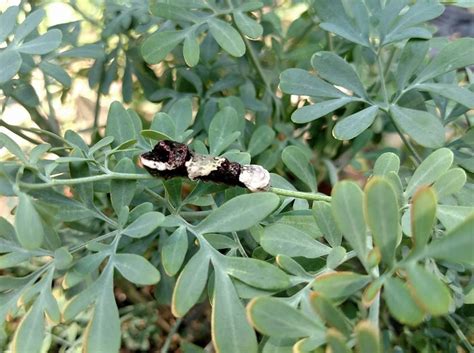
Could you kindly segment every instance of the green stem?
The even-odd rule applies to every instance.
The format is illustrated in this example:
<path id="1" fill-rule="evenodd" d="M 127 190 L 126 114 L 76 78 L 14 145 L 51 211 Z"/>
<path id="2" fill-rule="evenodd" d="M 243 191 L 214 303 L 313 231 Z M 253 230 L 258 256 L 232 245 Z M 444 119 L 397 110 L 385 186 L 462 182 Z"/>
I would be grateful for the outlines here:
<path id="1" fill-rule="evenodd" d="M 176 320 L 176 321 L 168 334 L 164 344 L 160 352 L 163 353 L 167 353 L 169 350 L 170 345 L 172 341 L 174 335 L 177 331 L 181 324 L 183 320 L 183 317 L 181 317 Z"/>
<path id="2" fill-rule="evenodd" d="M 296 191 L 283 189 L 272 187 L 271 187 L 269 191 L 274 193 L 278 195 L 309 200 L 316 201 L 325 201 L 329 202 L 331 201 L 331 197 L 320 193 L 313 193 Z"/>
<path id="3" fill-rule="evenodd" d="M 386 114 L 388 115 L 390 120 L 395 128 L 398 134 L 407 148 L 414 159 L 416 166 L 420 165 L 420 164 L 422 160 L 409 140 L 405 137 L 403 133 L 400 129 L 395 121 L 389 113 Z"/>
<path id="4" fill-rule="evenodd" d="M 452 327 L 460 339 L 468 350 L 469 353 L 474 353 L 474 347 L 472 346 L 467 338 L 459 326 L 453 318 L 449 315 L 448 316 L 447 314 L 446 319 L 448 322 Z"/>
<path id="5" fill-rule="evenodd" d="M 28 136 L 23 133 L 21 128 L 17 127 L 18 126 L 11 125 L 2 120 L 0 120 L 0 126 L 2 126 L 11 131 L 22 138 L 31 143 L 37 145 L 42 144 L 42 142 L 34 139 Z"/>

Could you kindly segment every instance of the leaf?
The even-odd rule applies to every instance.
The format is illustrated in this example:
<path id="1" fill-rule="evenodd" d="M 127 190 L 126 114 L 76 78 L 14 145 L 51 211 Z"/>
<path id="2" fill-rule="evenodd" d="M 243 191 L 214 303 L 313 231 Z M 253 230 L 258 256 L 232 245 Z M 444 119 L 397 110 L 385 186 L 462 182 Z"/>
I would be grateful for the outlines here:
<path id="1" fill-rule="evenodd" d="M 41 219 L 33 204 L 32 200 L 26 193 L 19 193 L 19 201 L 16 212 L 15 219 L 15 227 L 17 236 L 20 243 L 25 249 L 36 249 L 40 247 L 43 241 L 44 236 L 44 232 Z"/>
<path id="2" fill-rule="evenodd" d="M 443 236 L 433 241 L 427 246 L 426 255 L 437 259 L 444 260 L 454 263 L 466 264 L 470 266 L 474 266 L 474 252 L 472 248 L 473 235 L 472 231 L 474 228 L 474 214 L 473 214 L 460 224 Z"/>
<path id="3" fill-rule="evenodd" d="M 387 152 L 378 157 L 375 163 L 373 171 L 373 175 L 378 176 L 387 176 L 391 172 L 398 173 L 400 166 L 400 158 L 396 154 L 391 152 Z"/>
<path id="4" fill-rule="evenodd" d="M 425 83 L 416 85 L 416 89 L 440 95 L 463 105 L 470 109 L 474 109 L 474 93 L 468 89 L 463 87 L 460 87 L 454 84 L 429 83 Z"/>
<path id="5" fill-rule="evenodd" d="M 43 19 L 46 13 L 44 9 L 40 8 L 40 9 L 34 11 L 30 13 L 22 23 L 16 27 L 14 34 L 14 42 L 17 43 L 21 42 L 23 39 L 36 29 Z"/>
<path id="6" fill-rule="evenodd" d="M 223 49 L 231 55 L 236 57 L 240 57 L 244 55 L 246 50 L 245 48 L 245 44 L 237 30 L 227 23 L 221 20 L 214 17 L 209 17 L 207 20 L 210 32 L 218 44 Z"/>
<path id="7" fill-rule="evenodd" d="M 400 60 L 397 67 L 397 72 L 395 78 L 396 78 L 397 86 L 399 90 L 405 88 L 411 77 L 415 72 L 421 65 L 428 51 L 429 47 L 429 41 L 423 40 L 419 40 L 415 39 L 407 42 L 404 47 L 401 54 Z"/>
<path id="8" fill-rule="evenodd" d="M 143 43 L 141 48 L 141 52 L 145 61 L 150 64 L 156 64 L 160 62 L 165 59 L 169 52 L 171 52 L 178 44 L 182 42 L 186 35 L 186 31 L 162 31 L 160 32 L 156 32 L 149 36 Z"/>
<path id="9" fill-rule="evenodd" d="M 310 296 L 311 305 L 321 319 L 331 327 L 335 328 L 348 337 L 352 331 L 352 326 L 350 322 L 341 310 L 335 306 L 332 302 L 323 295 L 317 292 L 313 292 Z"/>
<path id="10" fill-rule="evenodd" d="M 225 256 L 223 263 L 225 271 L 227 274 L 251 286 L 268 290 L 278 290 L 288 288 L 290 285 L 290 280 L 287 274 L 286 274 L 275 266 L 261 260 L 249 258 L 244 258 Z"/>
<path id="11" fill-rule="evenodd" d="M 368 96 L 361 82 L 359 77 L 349 63 L 348 63 L 342 58 L 336 54 L 331 52 L 320 51 L 314 54 L 311 59 L 311 63 L 320 77 L 336 85 L 344 87 L 352 91 L 357 95 L 363 98 Z"/>
<path id="12" fill-rule="evenodd" d="M 39 67 L 44 73 L 53 78 L 60 83 L 66 88 L 69 88 L 71 85 L 71 79 L 68 73 L 61 67 L 60 66 L 44 60 L 39 63 Z"/>
<path id="13" fill-rule="evenodd" d="M 362 353 L 368 352 L 375 353 L 381 353 L 381 345 L 378 328 L 371 322 L 367 320 L 358 323 L 355 329 L 356 338 L 357 342 L 357 352 Z"/>
<path id="14" fill-rule="evenodd" d="M 56 269 L 61 270 L 68 269 L 73 261 L 73 257 L 66 247 L 59 247 L 61 248 L 57 248 L 54 252 L 54 265 Z"/>
<path id="15" fill-rule="evenodd" d="M 413 197 L 412 204 L 410 208 L 411 214 L 411 234 L 416 249 L 423 249 L 428 242 L 434 225 L 436 220 L 436 213 L 437 199 L 435 193 L 431 187 L 426 187 L 422 188 L 419 188 Z"/>
<path id="16" fill-rule="evenodd" d="M 168 276 L 174 276 L 178 272 L 182 265 L 185 259 L 186 254 L 188 249 L 188 241 L 186 229 L 184 226 L 181 226 L 176 229 L 176 231 L 167 238 L 162 246 L 161 251 L 161 259 L 163 267 Z"/>
<path id="17" fill-rule="evenodd" d="M 114 265 L 121 274 L 129 281 L 139 285 L 151 285 L 157 283 L 160 279 L 160 274 L 158 270 L 147 260 L 143 257 L 135 254 L 116 254 L 113 258 Z"/>
<path id="18" fill-rule="evenodd" d="M 422 322 L 425 316 L 423 312 L 414 300 L 411 295 L 407 285 L 398 278 L 394 277 L 387 279 L 384 285 L 384 299 L 392 316 L 401 323 L 412 326 L 416 326 Z"/>
<path id="19" fill-rule="evenodd" d="M 367 224 L 371 231 L 374 243 L 380 250 L 382 257 L 382 261 L 391 266 L 395 259 L 395 253 L 399 236 L 401 233 L 399 217 L 399 207 L 396 194 L 390 183 L 384 179 L 379 177 L 373 177 L 367 184 L 365 188 L 364 207 L 364 212 Z"/>
<path id="20" fill-rule="evenodd" d="M 346 339 L 341 333 L 334 329 L 328 329 L 326 339 L 331 353 L 351 353 L 351 351 L 348 347 L 346 343 Z"/>
<path id="21" fill-rule="evenodd" d="M 53 29 L 48 31 L 42 35 L 22 44 L 18 47 L 18 51 L 25 54 L 29 54 L 42 55 L 50 52 L 59 47 L 61 43 L 62 37 L 62 32 L 58 29 Z"/>
<path id="22" fill-rule="evenodd" d="M 444 315 L 448 313 L 452 304 L 452 299 L 447 286 L 443 283 L 439 277 L 416 264 L 412 264 L 406 268 L 409 288 L 417 303 L 421 307 L 433 316 Z"/>
<path id="23" fill-rule="evenodd" d="M 336 269 L 339 265 L 343 263 L 345 258 L 346 258 L 346 251 L 344 247 L 340 246 L 335 246 L 328 255 L 326 263 L 326 266 L 330 269 Z"/>
<path id="24" fill-rule="evenodd" d="M 114 101 L 110 106 L 107 118 L 107 122 L 105 130 L 105 135 L 114 137 L 114 141 L 112 142 L 112 146 L 115 147 L 119 146 L 122 142 L 128 141 L 137 137 L 135 133 L 134 124 L 133 126 L 132 118 L 120 102 Z"/>
<path id="25" fill-rule="evenodd" d="M 216 269 L 215 274 L 214 296 L 212 302 L 212 317 L 211 321 L 212 329 L 212 340 L 216 348 L 216 352 L 229 353 L 258 353 L 258 347 L 255 333 L 247 321 L 244 308 L 230 279 L 220 269 Z"/>
<path id="26" fill-rule="evenodd" d="M 31 257 L 30 253 L 24 252 L 11 252 L 6 254 L 0 255 L 0 269 L 4 269 L 17 266 L 18 265 L 30 259 Z M 0 252 L 3 252 L 3 248 L 2 251 Z"/>
<path id="27" fill-rule="evenodd" d="M 19 7 L 17 6 L 10 6 L 1 14 L 0 15 L 0 43 L 4 42 L 9 35 L 10 35 L 14 28 L 16 24 L 16 19 L 19 12 Z"/>
<path id="28" fill-rule="evenodd" d="M 200 56 L 200 45 L 196 35 L 195 31 L 191 31 L 187 33 L 184 39 L 183 50 L 183 55 L 186 63 L 189 67 L 193 67 L 198 64 Z"/>
<path id="29" fill-rule="evenodd" d="M 449 169 L 452 164 L 454 157 L 452 151 L 446 148 L 441 148 L 430 154 L 420 165 L 416 170 L 408 183 L 405 193 L 409 198 L 421 185 L 429 185 L 433 183 Z"/>
<path id="30" fill-rule="evenodd" d="M 219 155 L 223 152 L 240 136 L 240 132 L 237 131 L 239 123 L 239 119 L 234 108 L 230 107 L 225 107 L 217 113 L 212 120 L 209 127 L 208 137 L 209 139 L 210 153 L 213 155 Z"/>
<path id="31" fill-rule="evenodd" d="M 206 285 L 208 276 L 209 266 L 209 256 L 206 251 L 201 249 L 188 261 L 178 278 L 173 292 L 171 309 L 174 316 L 181 317 L 185 315 L 198 301 Z"/>
<path id="32" fill-rule="evenodd" d="M 270 146 L 273 142 L 275 138 L 276 133 L 270 126 L 266 125 L 261 125 L 254 131 L 252 135 L 248 145 L 247 152 L 253 157 L 261 153 Z"/>
<path id="33" fill-rule="evenodd" d="M 38 299 L 32 306 L 23 318 L 15 331 L 12 346 L 14 352 L 22 353 L 24 352 L 30 353 L 41 352 L 43 341 L 45 337 L 45 320 L 41 303 L 41 300 Z"/>
<path id="34" fill-rule="evenodd" d="M 292 257 L 302 256 L 308 258 L 318 258 L 330 253 L 331 248 L 315 240 L 308 234 L 289 225 L 276 223 L 265 228 L 263 235 L 260 241 L 262 248 L 267 252 L 275 256 L 278 255 L 286 255 Z"/>
<path id="35" fill-rule="evenodd" d="M 445 132 L 443 126 L 437 117 L 425 111 L 411 109 L 393 105 L 390 108 L 390 114 L 398 126 L 415 141 L 422 146 L 432 148 L 437 148 L 443 146 L 445 138 L 444 137 Z"/>
<path id="36" fill-rule="evenodd" d="M 337 98 L 350 98 L 332 85 L 311 74 L 305 70 L 295 68 L 291 68 L 282 72 L 280 76 L 280 87 L 283 92 L 289 94 L 301 95 L 314 97 Z"/>
<path id="37" fill-rule="evenodd" d="M 16 75 L 20 68 L 22 64 L 22 59 L 18 51 L 11 49 L 7 49 L 0 52 L 0 66 L 3 70 L 0 70 L 0 84 L 7 82 Z"/>
<path id="38" fill-rule="evenodd" d="M 366 229 L 363 212 L 363 193 L 359 186 L 354 182 L 350 181 L 343 181 L 336 184 L 332 192 L 331 206 L 334 218 L 338 227 L 343 234 L 344 238 L 347 240 L 358 256 L 362 263 L 365 263 L 368 251 L 366 237 Z"/>
<path id="39" fill-rule="evenodd" d="M 312 213 L 315 219 L 317 224 L 325 239 L 327 240 L 331 247 L 336 247 L 340 245 L 342 240 L 342 235 L 335 222 L 334 218 L 332 214 L 331 206 L 329 203 L 322 201 L 313 201 Z"/>
<path id="40" fill-rule="evenodd" d="M 469 66 L 474 64 L 474 38 L 461 38 L 450 43 L 443 47 L 433 60 L 427 65 L 425 67 L 417 77 L 415 82 L 423 82 L 448 72 Z"/>
<path id="41" fill-rule="evenodd" d="M 370 277 L 351 272 L 344 271 L 342 272 L 337 272 L 320 275 L 314 281 L 312 287 L 315 291 L 320 293 L 329 298 L 341 298 L 349 296 L 355 293 L 367 285 L 370 281 Z"/>
<path id="42" fill-rule="evenodd" d="M 132 223 L 123 230 L 123 234 L 124 234 L 133 238 L 140 238 L 144 237 L 148 235 L 153 231 L 163 222 L 165 217 L 162 213 L 156 212 L 150 212 L 142 215 Z"/>
<path id="43" fill-rule="evenodd" d="M 356 99 L 349 97 L 342 97 L 340 98 L 327 100 L 303 107 L 298 109 L 292 114 L 291 118 L 293 122 L 302 124 L 318 119 L 339 108 L 346 105 Z"/>
<path id="44" fill-rule="evenodd" d="M 60 53 L 59 56 L 65 57 L 76 58 L 88 58 L 100 60 L 104 60 L 105 55 L 104 48 L 103 44 L 85 44 L 85 45 L 69 49 Z"/>
<path id="45" fill-rule="evenodd" d="M 343 140 L 349 140 L 354 138 L 359 135 L 371 126 L 374 121 L 376 116 L 378 112 L 378 106 L 371 106 L 349 116 L 337 122 L 333 130 L 333 134 L 336 139 Z"/>
<path id="46" fill-rule="evenodd" d="M 85 353 L 110 352 L 119 352 L 120 346 L 120 322 L 118 309 L 114 297 L 111 278 L 100 294 L 94 309 L 92 317 L 85 331 L 83 347 Z"/>
<path id="47" fill-rule="evenodd" d="M 241 32 L 245 35 L 252 39 L 258 39 L 263 33 L 263 27 L 258 23 L 249 17 L 241 11 L 234 11 L 233 16 L 235 23 Z"/>
<path id="48" fill-rule="evenodd" d="M 433 185 L 433 187 L 436 192 L 438 199 L 454 194 L 460 191 L 466 183 L 467 177 L 466 173 L 463 169 L 459 168 L 452 168 L 444 174 L 437 179 Z"/>
<path id="49" fill-rule="evenodd" d="M 111 202 L 116 214 L 119 214 L 123 207 L 129 205 L 133 198 L 135 194 L 137 184 L 136 180 L 112 179 L 110 186 L 111 198 Z M 135 173 L 135 166 L 132 160 L 128 158 L 121 158 L 117 164 L 114 169 L 114 172 L 119 173 Z"/>
<path id="50" fill-rule="evenodd" d="M 11 153 L 17 157 L 20 161 L 24 163 L 28 163 L 27 158 L 20 146 L 11 138 L 9 136 L 2 132 L 0 132 L 0 148 L 4 147 Z"/>
<path id="51" fill-rule="evenodd" d="M 300 264 L 290 257 L 285 255 L 276 255 L 276 261 L 279 267 L 281 268 L 286 272 L 295 276 L 298 276 L 303 278 L 307 277 L 311 277 Z"/>
<path id="52" fill-rule="evenodd" d="M 253 326 L 260 332 L 267 336 L 279 338 L 298 338 L 311 336 L 324 330 L 323 326 L 318 322 L 309 317 L 302 312 L 291 306 L 281 299 L 269 297 L 259 297 L 252 300 L 247 307 L 247 314 Z"/>
<path id="53" fill-rule="evenodd" d="M 199 233 L 230 232 L 248 229 L 249 228 L 265 218 L 279 205 L 279 197 L 273 193 L 261 192 L 260 193 L 246 194 L 235 197 L 225 203 L 208 216 L 198 225 L 196 229 Z"/>
<path id="54" fill-rule="evenodd" d="M 287 146 L 283 151 L 281 157 L 283 162 L 288 169 L 297 177 L 307 185 L 312 192 L 315 192 L 317 189 L 317 184 L 314 169 L 307 155 L 303 152 L 301 148 L 296 146 Z"/>

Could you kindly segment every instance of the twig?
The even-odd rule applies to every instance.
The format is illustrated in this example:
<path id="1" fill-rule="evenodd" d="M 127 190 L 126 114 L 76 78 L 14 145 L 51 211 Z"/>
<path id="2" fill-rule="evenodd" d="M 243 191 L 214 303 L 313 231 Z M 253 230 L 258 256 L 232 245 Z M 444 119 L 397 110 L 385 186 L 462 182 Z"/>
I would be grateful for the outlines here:
<path id="1" fill-rule="evenodd" d="M 29 142 L 37 145 L 42 144 L 42 142 L 29 137 L 29 136 L 26 135 L 21 131 L 22 129 L 16 126 L 12 125 L 9 124 L 2 120 L 0 120 L 0 126 L 2 126 L 6 128 L 22 138 L 28 141 Z"/>
<path id="2" fill-rule="evenodd" d="M 462 331 L 461 329 L 454 319 L 449 315 L 448 316 L 447 314 L 446 319 L 451 326 L 454 330 L 467 349 L 468 349 L 469 353 L 474 353 L 474 348 L 470 343 L 465 335 Z"/>
<path id="3" fill-rule="evenodd" d="M 181 317 L 176 320 L 176 321 L 168 334 L 164 344 L 160 352 L 163 353 L 167 353 L 171 344 L 174 335 L 175 335 L 183 320 L 183 317 Z"/>
<path id="4" fill-rule="evenodd" d="M 274 193 L 278 195 L 309 200 L 316 201 L 325 201 L 329 202 L 331 201 L 331 197 L 323 194 L 321 193 L 313 193 L 296 191 L 283 189 L 272 187 L 271 187 L 269 191 Z"/>

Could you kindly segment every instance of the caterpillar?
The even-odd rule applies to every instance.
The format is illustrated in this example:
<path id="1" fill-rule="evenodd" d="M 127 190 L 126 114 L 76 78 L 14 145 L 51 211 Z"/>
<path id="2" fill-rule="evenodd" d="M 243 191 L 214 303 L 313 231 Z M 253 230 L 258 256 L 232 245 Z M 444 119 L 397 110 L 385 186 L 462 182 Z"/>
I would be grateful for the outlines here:
<path id="1" fill-rule="evenodd" d="M 198 180 L 222 183 L 227 185 L 244 187 L 253 192 L 264 191 L 270 189 L 270 174 L 266 169 L 259 165 L 242 165 L 238 163 L 229 161 L 226 157 L 215 157 L 208 155 L 198 154 L 194 152 L 185 144 L 169 140 L 162 140 L 157 143 L 152 150 L 141 155 L 140 160 L 142 165 L 151 175 L 167 179 L 175 177 L 186 177 L 192 180 Z"/>

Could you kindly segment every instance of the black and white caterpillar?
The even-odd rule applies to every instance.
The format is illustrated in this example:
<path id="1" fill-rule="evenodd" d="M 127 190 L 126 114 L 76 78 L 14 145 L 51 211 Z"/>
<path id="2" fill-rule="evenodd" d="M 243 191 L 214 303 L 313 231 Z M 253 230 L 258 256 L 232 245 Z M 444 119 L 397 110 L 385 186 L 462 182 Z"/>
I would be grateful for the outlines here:
<path id="1" fill-rule="evenodd" d="M 269 190 L 270 184 L 270 174 L 266 169 L 258 165 L 242 165 L 235 162 L 231 162 L 226 158 L 198 154 L 191 151 L 187 145 L 173 141 L 167 140 L 162 140 L 156 144 L 152 151 L 144 153 L 140 157 L 141 163 L 151 175 L 165 178 L 180 177 L 186 177 L 192 180 L 197 180 L 210 181 L 235 186 L 247 187 L 252 192 Z"/>

